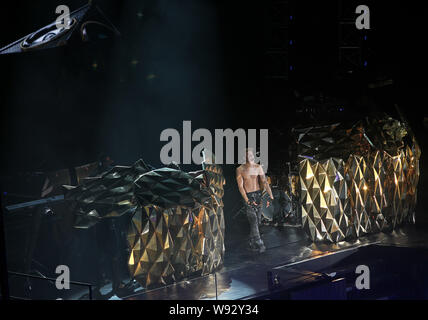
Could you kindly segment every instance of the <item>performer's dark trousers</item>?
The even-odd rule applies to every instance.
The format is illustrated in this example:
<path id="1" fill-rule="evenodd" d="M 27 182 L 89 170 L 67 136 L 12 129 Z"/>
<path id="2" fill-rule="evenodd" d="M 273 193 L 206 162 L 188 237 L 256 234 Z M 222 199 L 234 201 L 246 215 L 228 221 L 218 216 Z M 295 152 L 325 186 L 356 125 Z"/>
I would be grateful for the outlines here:
<path id="1" fill-rule="evenodd" d="M 250 204 L 246 203 L 246 213 L 250 226 L 250 241 L 257 242 L 261 240 L 259 229 L 259 225 L 261 222 L 261 201 L 262 193 L 261 190 L 247 193 L 247 196 Z"/>

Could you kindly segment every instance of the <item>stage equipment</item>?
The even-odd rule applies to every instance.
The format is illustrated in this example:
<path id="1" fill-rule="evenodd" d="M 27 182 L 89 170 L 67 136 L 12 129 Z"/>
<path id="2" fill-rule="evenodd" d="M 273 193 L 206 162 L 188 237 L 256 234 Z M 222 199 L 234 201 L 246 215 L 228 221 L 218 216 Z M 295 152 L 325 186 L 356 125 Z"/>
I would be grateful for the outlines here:
<path id="1" fill-rule="evenodd" d="M 19 211 L 29 215 L 31 220 L 25 232 L 25 243 L 22 253 L 23 264 L 22 269 L 26 274 L 34 274 L 46 277 L 46 271 L 49 267 L 37 262 L 34 256 L 39 242 L 41 227 L 44 223 L 50 223 L 49 229 L 52 233 L 53 238 L 51 243 L 52 247 L 59 248 L 71 239 L 72 235 L 72 218 L 71 214 L 67 209 L 67 204 L 64 203 L 64 197 L 62 185 L 76 182 L 83 178 L 96 173 L 98 168 L 96 162 L 79 167 L 48 172 L 39 172 L 36 174 L 28 174 L 25 182 L 29 188 L 29 192 L 32 196 L 25 196 L 14 193 L 14 198 L 24 199 L 28 198 L 36 199 L 16 204 L 6 205 L 5 208 L 10 218 L 18 216 Z M 31 291 L 31 282 L 29 277 L 28 282 L 28 287 Z M 39 180 L 43 184 L 37 183 Z M 37 200 L 39 196 L 43 198 Z M 50 217 L 54 219 L 45 219 Z M 8 197 L 4 197 L 9 201 Z"/>
<path id="2" fill-rule="evenodd" d="M 265 223 L 275 225 L 300 225 L 299 217 L 301 216 L 300 209 L 300 201 L 298 189 L 299 185 L 298 179 L 299 181 L 298 172 L 293 171 L 290 163 L 286 163 L 287 165 L 281 170 L 275 174 L 270 175 L 269 178 L 271 182 L 271 188 L 274 199 L 269 207 L 266 206 L 266 202 L 270 199 L 265 192 L 262 200 L 262 215 Z"/>
<path id="3" fill-rule="evenodd" d="M 223 186 L 225 182 L 221 169 L 218 165 L 204 164 L 203 170 L 188 173 L 174 168 L 163 168 L 152 170 L 141 159 L 131 167 L 117 166 L 99 177 L 82 179 L 81 185 L 75 188 L 69 187 L 65 197 L 75 209 L 77 228 L 89 228 L 103 219 L 119 217 L 128 214 L 132 216 L 127 236 L 130 252 L 128 259 L 128 265 L 131 276 L 144 287 L 167 284 L 191 275 L 206 275 L 222 267 L 224 254 L 224 233 L 225 229 L 222 198 L 224 193 Z"/>
<path id="4" fill-rule="evenodd" d="M 262 206 L 261 210 L 262 214 L 262 221 L 264 224 L 275 225 L 293 225 L 297 224 L 296 216 L 297 216 L 295 208 L 298 208 L 298 198 L 294 199 L 292 195 L 286 189 L 285 191 L 276 186 L 272 186 L 271 188 L 274 198 L 275 199 L 271 200 L 268 194 L 264 192 L 262 199 Z M 267 206 L 267 201 L 271 202 L 269 206 Z"/>
<path id="5" fill-rule="evenodd" d="M 96 6 L 90 3 L 70 13 L 70 18 L 67 28 L 64 27 L 58 28 L 55 21 L 44 27 L 0 49 L 0 54 L 6 54 L 26 52 L 57 47 L 62 46 L 70 42 L 74 38 L 79 38 L 72 35 L 80 33 L 81 41 L 86 41 L 90 40 L 89 33 L 89 25 L 95 25 L 100 26 L 109 33 L 116 35 L 120 35 L 119 31 L 114 26 L 108 19 L 97 5 Z M 103 33 L 98 35 L 101 39 L 107 36 Z"/>
<path id="6" fill-rule="evenodd" d="M 362 39 L 367 39 L 367 32 L 364 30 L 358 30 L 355 25 L 355 20 L 356 18 L 355 9 L 360 4 L 354 0 L 349 1 L 339 0 L 337 13 L 338 17 L 337 21 L 338 25 L 338 62 L 343 72 L 351 73 L 366 66 L 364 62 L 367 57 L 367 41 Z"/>
<path id="7" fill-rule="evenodd" d="M 261 210 L 262 220 L 264 223 L 268 223 L 272 222 L 274 218 L 275 212 L 279 206 L 276 202 L 278 202 L 277 197 L 278 199 L 278 195 L 276 191 L 272 186 L 271 190 L 275 200 L 271 200 L 267 192 L 264 192 L 261 199 Z M 267 204 L 268 200 L 270 204 L 268 208 Z"/>
<path id="8" fill-rule="evenodd" d="M 38 174 L 44 178 L 44 182 L 41 190 L 39 191 L 42 198 L 40 199 L 5 206 L 5 209 L 9 212 L 20 210 L 37 206 L 46 205 L 53 203 L 64 201 L 64 196 L 62 190 L 61 191 L 63 185 L 68 185 L 72 184 L 72 177 L 75 176 L 77 185 L 83 179 L 96 174 L 99 170 L 99 164 L 95 162 L 73 168 L 60 170 L 49 172 L 42 172 Z M 50 197 L 46 196 L 50 195 Z"/>
<path id="9" fill-rule="evenodd" d="M 330 242 L 336 242 L 352 238 L 357 238 L 365 234 L 383 231 L 390 231 L 405 221 L 413 222 L 417 197 L 417 188 L 419 177 L 419 160 L 421 151 L 409 126 L 386 115 L 375 115 L 359 121 L 352 125 L 341 123 L 316 127 L 302 128 L 293 130 L 296 135 L 299 157 L 300 196 L 303 228 L 313 241 L 326 240 Z"/>

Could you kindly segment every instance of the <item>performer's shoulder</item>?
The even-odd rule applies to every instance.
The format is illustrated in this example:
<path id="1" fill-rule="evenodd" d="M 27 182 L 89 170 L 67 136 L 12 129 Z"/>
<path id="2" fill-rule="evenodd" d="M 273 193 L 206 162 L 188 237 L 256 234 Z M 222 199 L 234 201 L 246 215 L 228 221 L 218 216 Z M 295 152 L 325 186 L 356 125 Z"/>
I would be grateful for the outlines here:
<path id="1" fill-rule="evenodd" d="M 261 164 L 255 164 L 255 166 L 258 170 L 262 169 L 262 168 Z"/>

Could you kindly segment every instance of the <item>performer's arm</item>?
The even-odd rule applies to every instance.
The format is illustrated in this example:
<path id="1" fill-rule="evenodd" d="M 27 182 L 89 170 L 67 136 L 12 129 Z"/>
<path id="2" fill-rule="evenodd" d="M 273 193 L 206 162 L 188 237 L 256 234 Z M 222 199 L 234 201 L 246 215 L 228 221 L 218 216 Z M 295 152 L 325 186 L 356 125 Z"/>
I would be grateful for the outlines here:
<path id="1" fill-rule="evenodd" d="M 266 190 L 272 200 L 274 199 L 271 189 L 265 175 L 262 167 L 260 165 L 259 167 L 259 176 L 261 181 L 263 185 L 265 190 Z"/>
<path id="2" fill-rule="evenodd" d="M 236 171 L 236 179 L 239 190 L 245 202 L 248 203 L 248 198 L 245 191 L 244 187 L 243 178 L 241 174 L 241 172 L 239 168 L 237 168 Z"/>

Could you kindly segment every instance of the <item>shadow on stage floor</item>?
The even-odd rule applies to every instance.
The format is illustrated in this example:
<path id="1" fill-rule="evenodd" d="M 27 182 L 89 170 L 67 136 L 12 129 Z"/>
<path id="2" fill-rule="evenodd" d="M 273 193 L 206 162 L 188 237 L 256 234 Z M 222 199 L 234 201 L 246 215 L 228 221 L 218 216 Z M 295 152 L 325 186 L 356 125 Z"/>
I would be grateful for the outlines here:
<path id="1" fill-rule="evenodd" d="M 306 271 L 316 272 L 342 260 L 356 252 L 359 248 L 372 245 L 380 246 L 407 247 L 416 248 L 421 247 L 428 248 L 428 228 L 425 226 L 407 225 L 389 234 L 381 233 L 362 237 L 358 240 L 350 242 L 341 242 L 337 244 L 322 243 L 314 244 L 305 236 L 301 228 L 288 226 L 284 227 L 262 226 L 263 237 L 267 248 L 266 252 L 259 254 L 251 253 L 247 248 L 245 238 L 238 234 L 232 234 L 227 244 L 225 256 L 224 267 L 215 274 L 180 282 L 172 285 L 135 294 L 124 298 L 134 300 L 144 300 L 207 299 L 247 299 L 257 297 L 269 292 L 267 276 L 269 270 L 292 266 L 294 271 L 287 276 L 294 279 L 288 279 L 296 284 L 300 281 L 306 281 L 301 272 L 295 272 L 300 264 L 304 263 Z"/>

